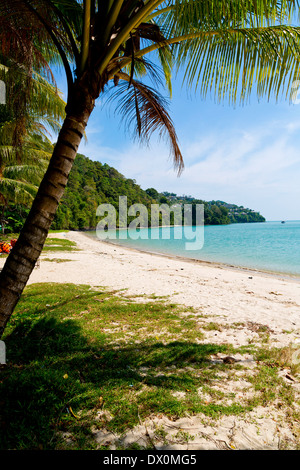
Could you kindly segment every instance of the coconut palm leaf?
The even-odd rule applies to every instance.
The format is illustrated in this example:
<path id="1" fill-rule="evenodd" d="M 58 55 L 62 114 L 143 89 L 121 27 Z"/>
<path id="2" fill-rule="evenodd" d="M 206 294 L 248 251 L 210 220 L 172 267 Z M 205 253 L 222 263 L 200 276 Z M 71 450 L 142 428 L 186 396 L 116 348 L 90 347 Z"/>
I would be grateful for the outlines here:
<path id="1" fill-rule="evenodd" d="M 141 140 L 148 142 L 151 135 L 157 130 L 161 137 L 167 137 L 169 141 L 174 164 L 175 168 L 177 168 L 179 173 L 183 170 L 183 159 L 179 147 L 176 132 L 170 116 L 166 110 L 167 106 L 167 101 L 154 89 L 134 79 L 123 73 L 119 73 L 118 75 L 122 81 L 114 89 L 108 101 L 113 99 L 117 99 L 118 103 L 116 107 L 116 112 L 122 115 L 124 124 L 134 129 L 134 134 L 138 136 Z M 128 90 L 128 82 L 132 85 Z"/>
<path id="2" fill-rule="evenodd" d="M 249 1 L 241 2 L 237 0 L 223 1 L 175 1 L 164 4 L 147 17 L 149 21 L 155 20 L 164 34 L 166 41 L 163 46 L 155 43 L 146 46 L 135 54 L 135 60 L 153 51 L 159 51 L 164 59 L 164 51 L 170 51 L 166 46 L 172 46 L 173 62 L 178 70 L 184 68 L 184 78 L 187 84 L 196 87 L 204 97 L 209 92 L 219 100 L 229 97 L 229 102 L 235 103 L 239 95 L 243 102 L 254 89 L 259 98 L 264 95 L 268 97 L 272 94 L 277 98 L 282 92 L 287 96 L 290 92 L 291 83 L 299 78 L 299 28 L 289 24 L 299 11 L 299 1 L 285 1 L 281 2 Z M 119 59 L 119 66 L 124 67 L 130 60 L 124 56 Z"/>
<path id="3" fill-rule="evenodd" d="M 298 78 L 299 62 L 299 17 L 295 26 L 293 22 L 299 11 L 299 0 L 103 0 L 97 2 L 92 0 L 0 0 L 0 51 L 6 59 L 10 55 L 15 64 L 22 63 L 27 73 L 29 86 L 35 70 L 47 78 L 47 61 L 62 63 L 68 83 L 68 96 L 65 120 L 47 170 L 17 243 L 10 254 L 0 275 L 0 331 L 1 335 L 37 260 L 67 183 L 69 174 L 88 121 L 95 105 L 95 101 L 108 86 L 109 81 L 120 82 L 114 89 L 115 96 L 121 100 L 117 108 L 119 112 L 127 113 L 127 123 L 134 126 L 138 136 L 146 140 L 156 130 L 169 139 L 176 167 L 182 168 L 182 159 L 173 125 L 165 108 L 166 103 L 156 91 L 136 80 L 138 74 L 148 73 L 149 69 L 143 59 L 151 53 L 157 54 L 169 88 L 172 66 L 177 71 L 184 66 L 184 77 L 187 84 L 192 85 L 205 97 L 209 92 L 219 100 L 229 98 L 229 102 L 245 101 L 254 90 L 258 96 L 287 96 L 292 81 Z M 21 133 L 25 130 L 30 86 L 23 96 L 16 94 L 19 99 L 18 127 L 13 140 L 18 151 Z"/>
<path id="4" fill-rule="evenodd" d="M 282 93 L 289 94 L 292 81 L 299 79 L 299 58 L 300 32 L 299 27 L 279 23 L 283 21 L 290 22 L 298 11 L 299 4 L 297 1 L 281 2 L 248 1 L 242 2 L 236 0 L 211 2 L 212 1 L 201 1 L 175 2 L 158 16 L 158 23 L 166 32 L 169 44 L 173 44 L 172 51 L 177 70 L 184 69 L 184 79 L 188 85 L 196 87 L 204 97 L 210 92 L 219 100 L 226 98 L 235 103 L 239 95 L 241 101 L 246 100 L 254 88 L 259 98 L 264 95 L 268 97 L 273 94 L 277 97 Z"/>
<path id="5" fill-rule="evenodd" d="M 46 166 L 44 161 L 39 166 L 35 165 L 18 165 L 10 166 L 6 167 L 3 173 L 3 179 L 13 180 L 17 182 L 27 183 L 37 188 L 40 181 L 47 167 L 47 163 Z M 0 186 L 1 188 L 2 181 L 0 181 Z"/>
<path id="6" fill-rule="evenodd" d="M 0 192 L 6 199 L 6 201 L 8 197 L 10 201 L 17 203 L 27 204 L 31 202 L 36 194 L 37 190 L 37 186 L 30 183 L 8 178 L 3 178 L 5 179 L 1 179 Z"/>
<path id="7" fill-rule="evenodd" d="M 57 130 L 60 124 L 59 120 L 65 116 L 65 105 L 55 86 L 48 83 L 40 73 L 31 73 L 28 80 L 28 74 L 23 66 L 17 67 L 15 63 L 8 62 L 10 66 L 6 68 L 5 80 L 10 90 L 10 86 L 25 91 L 25 98 L 31 99 L 19 108 L 19 98 L 10 92 L 7 106 L 11 112 L 1 121 L 0 132 L 0 186 L 1 200 L 5 205 L 11 202 L 21 204 L 30 204 L 36 192 L 48 165 L 52 153 L 53 147 L 50 141 L 45 134 L 52 130 Z M 29 91 L 24 89 L 30 84 Z"/>
<path id="8" fill-rule="evenodd" d="M 270 96 L 272 92 L 277 98 L 281 92 L 289 93 L 292 81 L 299 79 L 299 64 L 295 57 L 299 56 L 300 33 L 299 29 L 278 26 L 269 28 L 245 29 L 233 30 L 219 33 L 198 35 L 198 38 L 192 38 L 187 41 L 189 48 L 177 44 L 172 51 L 180 62 L 182 68 L 186 64 L 184 77 L 190 86 L 195 85 L 204 97 L 211 90 L 218 100 L 223 99 L 227 96 L 229 100 L 235 102 L 240 91 L 241 101 L 247 97 L 255 86 L 258 97 L 265 95 Z"/>

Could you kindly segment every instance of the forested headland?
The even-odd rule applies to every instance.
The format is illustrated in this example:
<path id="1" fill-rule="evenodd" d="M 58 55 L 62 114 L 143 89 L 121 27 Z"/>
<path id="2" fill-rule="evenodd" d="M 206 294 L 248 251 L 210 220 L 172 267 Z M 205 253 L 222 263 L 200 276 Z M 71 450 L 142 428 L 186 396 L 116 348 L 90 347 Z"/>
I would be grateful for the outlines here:
<path id="1" fill-rule="evenodd" d="M 204 225 L 215 225 L 250 222 L 264 222 L 265 218 L 259 213 L 249 209 L 222 201 L 205 201 L 188 196 L 179 196 L 174 193 L 165 192 L 161 193 L 154 188 L 142 189 L 134 179 L 126 178 L 115 169 L 107 164 L 92 160 L 82 154 L 78 154 L 75 160 L 64 195 L 52 224 L 51 229 L 92 230 L 97 226 L 99 219 L 96 214 L 96 210 L 99 205 L 105 203 L 113 204 L 118 214 L 119 204 L 119 196 L 127 196 L 128 207 L 139 202 L 147 207 L 149 214 L 149 225 L 150 223 L 151 204 L 166 204 L 170 206 L 178 204 L 192 204 L 193 208 L 197 204 L 204 203 Z M 18 232 L 22 226 L 30 207 L 23 204 L 10 204 L 4 213 L 5 225 L 5 231 Z M 132 219 L 128 218 L 128 222 Z"/>

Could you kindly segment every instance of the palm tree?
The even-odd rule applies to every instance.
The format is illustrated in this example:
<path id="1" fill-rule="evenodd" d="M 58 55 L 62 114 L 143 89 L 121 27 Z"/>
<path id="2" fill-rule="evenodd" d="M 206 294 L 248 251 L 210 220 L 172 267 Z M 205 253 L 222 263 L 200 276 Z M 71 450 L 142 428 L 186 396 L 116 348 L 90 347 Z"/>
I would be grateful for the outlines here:
<path id="1" fill-rule="evenodd" d="M 230 102 L 234 102 L 239 98 L 244 102 L 255 87 L 258 96 L 284 93 L 288 96 L 290 86 L 298 77 L 300 27 L 293 26 L 292 21 L 299 8 L 298 0 L 214 0 L 80 0 L 1 0 L 0 14 L 4 19 L 0 33 L 0 45 L 2 36 L 6 42 L 9 30 L 17 46 L 40 52 L 36 39 L 40 30 L 44 36 L 44 52 L 50 43 L 55 45 L 66 73 L 68 85 L 68 95 L 65 118 L 49 165 L 15 247 L 10 254 L 0 275 L 0 334 L 2 333 L 17 303 L 43 247 L 50 226 L 62 196 L 81 140 L 97 99 L 110 84 L 114 82 L 117 98 L 121 99 L 119 110 L 129 116 L 128 124 L 134 124 L 139 137 L 147 139 L 152 132 L 157 130 L 168 138 L 175 165 L 181 172 L 183 161 L 175 130 L 162 98 L 156 89 L 145 85 L 140 79 L 145 73 L 156 82 L 158 78 L 155 67 L 148 58 L 157 57 L 163 70 L 166 85 L 171 91 L 171 70 L 183 68 L 186 84 L 195 86 L 204 97 L 211 91 L 219 100 L 228 97 Z M 34 34 L 27 35 L 31 27 Z"/>
<path id="2" fill-rule="evenodd" d="M 42 177 L 46 170 L 53 150 L 53 146 L 48 137 L 51 131 L 57 132 L 59 128 L 59 123 L 65 116 L 65 104 L 57 89 L 38 73 L 32 74 L 31 85 L 28 89 L 28 78 L 23 68 L 18 64 L 12 64 L 4 60 L 7 64 L 1 67 L 0 78 L 5 79 L 8 99 L 5 108 L 1 105 L 0 122 L 0 222 L 3 233 L 5 224 L 4 215 L 9 203 L 26 205 L 30 207 L 36 193 Z M 19 100 L 25 92 L 29 97 L 25 105 Z"/>
<path id="3" fill-rule="evenodd" d="M 47 168 L 52 152 L 52 144 L 46 135 L 42 137 L 38 134 L 28 134 L 24 136 L 21 155 L 11 145 L 0 145 L 0 223 L 3 234 L 6 222 L 5 217 L 5 213 L 10 204 L 19 205 L 30 207 L 36 193 L 41 180 Z"/>

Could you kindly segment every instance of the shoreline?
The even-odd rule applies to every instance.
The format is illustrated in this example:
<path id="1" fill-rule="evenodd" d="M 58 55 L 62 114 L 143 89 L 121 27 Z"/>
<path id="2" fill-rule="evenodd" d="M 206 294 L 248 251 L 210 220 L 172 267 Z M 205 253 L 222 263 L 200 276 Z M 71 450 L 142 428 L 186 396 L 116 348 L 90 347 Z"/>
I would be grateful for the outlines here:
<path id="1" fill-rule="evenodd" d="M 126 250 L 130 250 L 142 253 L 155 255 L 170 259 L 210 266 L 214 266 L 221 269 L 231 269 L 245 272 L 250 273 L 256 273 L 271 276 L 283 280 L 288 279 L 296 282 L 300 282 L 300 274 L 278 272 L 276 271 L 271 271 L 243 266 L 231 264 L 215 261 L 211 261 L 187 257 L 179 255 L 171 254 L 155 251 L 147 250 L 140 248 L 120 244 L 116 242 L 105 240 L 101 240 L 96 237 L 92 235 L 88 235 L 88 231 L 78 231 L 82 234 L 101 243 L 107 243 L 107 244 L 120 247 Z"/>
<path id="2" fill-rule="evenodd" d="M 40 265 L 34 269 L 28 282 L 29 284 L 42 282 L 84 284 L 123 292 L 128 296 L 142 297 L 159 296 L 167 298 L 173 302 L 197 309 L 213 321 L 217 318 L 226 324 L 255 322 L 264 325 L 276 332 L 276 340 L 283 344 L 300 337 L 300 283 L 297 279 L 216 264 L 172 257 L 145 252 L 100 240 L 81 232 L 71 231 L 48 234 L 53 238 L 65 238 L 76 243 L 78 251 L 43 252 L 40 258 Z M 291 336 L 285 335 L 282 331 L 292 331 Z M 69 262 L 53 262 L 58 258 Z M 234 340 L 235 344 L 240 341 L 238 337 Z M 0 260 L 0 268 L 4 260 Z"/>
<path id="3" fill-rule="evenodd" d="M 219 371 L 213 388 L 225 395 L 209 399 L 218 406 L 229 404 L 232 398 L 244 400 L 260 392 L 254 389 L 252 380 L 264 366 L 264 360 L 260 366 L 255 354 L 262 348 L 299 348 L 294 350 L 299 357 L 300 337 L 300 281 L 293 279 L 211 263 L 177 258 L 142 251 L 97 239 L 82 232 L 69 232 L 49 233 L 48 238 L 64 238 L 75 243 L 78 251 L 48 251 L 42 253 L 39 264 L 32 272 L 28 284 L 43 283 L 53 283 L 53 290 L 58 283 L 87 285 L 94 289 L 103 289 L 112 295 L 122 296 L 127 301 L 142 303 L 156 300 L 186 306 L 182 315 L 188 319 L 192 315 L 200 334 L 195 344 L 212 345 L 231 345 L 234 349 L 232 354 L 239 364 L 237 369 L 229 366 Z M 271 401 L 259 405 L 242 415 L 220 413 L 216 418 L 210 420 L 202 412 L 171 420 L 159 413 L 153 413 L 142 423 L 120 437 L 109 433 L 105 428 L 93 431 L 98 445 L 108 441 L 112 450 L 121 437 L 127 443 L 143 442 L 146 431 L 154 434 L 158 428 L 164 429 L 170 439 L 169 444 L 162 444 L 161 450 L 216 450 L 224 447 L 239 450 L 280 450 L 285 443 L 298 450 L 299 441 L 293 430 L 293 418 L 285 413 L 285 409 Z M 284 364 L 278 371 L 279 376 L 295 395 L 294 410 L 300 410 L 300 377 L 292 378 L 289 367 Z M 186 444 L 173 444 L 171 431 L 178 432 L 183 429 L 191 435 Z M 217 353 L 210 356 L 210 367 L 223 362 L 222 353 Z M 160 330 L 160 340 L 166 345 L 170 339 Z M 200 386 L 199 392 L 206 401 L 207 396 Z M 185 342 L 185 334 L 182 330 L 180 340 Z M 5 260 L 0 258 L 0 270 Z M 105 332 L 106 325 L 100 326 Z"/>
<path id="4" fill-rule="evenodd" d="M 85 232 L 69 231 L 68 232 L 50 233 L 48 238 L 65 238 L 77 244 L 77 251 L 46 251 L 41 254 L 40 262 L 32 272 L 28 284 L 44 282 L 82 284 L 120 291 L 129 296 L 142 297 L 164 297 L 173 302 L 197 309 L 213 321 L 216 317 L 225 324 L 246 323 L 261 324 L 274 331 L 278 345 L 300 340 L 300 280 L 293 277 L 210 262 L 172 256 L 144 251 L 95 238 Z M 6 260 L 0 257 L 0 270 Z M 283 331 L 291 331 L 292 335 L 285 335 Z M 238 343 L 240 339 L 236 338 L 233 342 Z"/>

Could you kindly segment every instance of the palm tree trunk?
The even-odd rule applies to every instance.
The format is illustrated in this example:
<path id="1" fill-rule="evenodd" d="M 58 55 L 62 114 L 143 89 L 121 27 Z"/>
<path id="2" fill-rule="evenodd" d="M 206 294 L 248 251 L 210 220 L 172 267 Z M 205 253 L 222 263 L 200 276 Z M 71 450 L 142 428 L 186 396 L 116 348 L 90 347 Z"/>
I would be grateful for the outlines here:
<path id="1" fill-rule="evenodd" d="M 66 108 L 67 115 L 61 130 L 48 167 L 30 211 L 16 244 L 8 257 L 0 275 L 0 339 L 11 316 L 43 248 L 48 232 L 65 189 L 67 181 L 89 118 L 94 106 L 94 100 L 88 91 L 82 89 L 72 95 L 71 105 Z"/>

